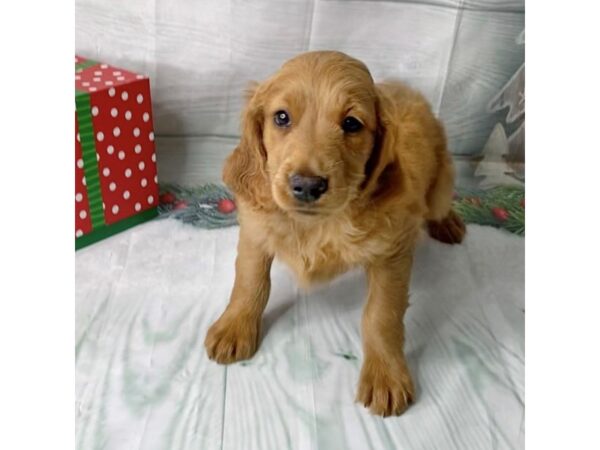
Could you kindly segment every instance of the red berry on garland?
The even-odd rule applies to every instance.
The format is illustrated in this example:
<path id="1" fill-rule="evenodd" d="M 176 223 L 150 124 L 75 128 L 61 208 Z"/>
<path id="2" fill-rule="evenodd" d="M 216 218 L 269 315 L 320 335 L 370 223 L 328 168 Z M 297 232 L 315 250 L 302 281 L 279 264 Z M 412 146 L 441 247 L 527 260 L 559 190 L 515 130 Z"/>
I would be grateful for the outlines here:
<path id="1" fill-rule="evenodd" d="M 182 200 L 175 202 L 173 209 L 176 210 L 184 209 L 188 206 L 186 202 Z"/>
<path id="2" fill-rule="evenodd" d="M 162 194 L 161 194 L 159 198 L 159 200 L 161 204 L 170 204 L 174 203 L 176 199 L 174 195 L 170 192 L 166 192 Z"/>
<path id="3" fill-rule="evenodd" d="M 219 200 L 217 207 L 218 211 L 224 214 L 229 214 L 233 212 L 236 208 L 235 204 L 232 200 L 224 198 L 226 199 L 223 199 Z"/>
<path id="4" fill-rule="evenodd" d="M 507 221 L 509 217 L 509 212 L 504 209 L 500 207 L 495 207 L 491 209 L 491 211 L 495 218 L 501 221 Z"/>

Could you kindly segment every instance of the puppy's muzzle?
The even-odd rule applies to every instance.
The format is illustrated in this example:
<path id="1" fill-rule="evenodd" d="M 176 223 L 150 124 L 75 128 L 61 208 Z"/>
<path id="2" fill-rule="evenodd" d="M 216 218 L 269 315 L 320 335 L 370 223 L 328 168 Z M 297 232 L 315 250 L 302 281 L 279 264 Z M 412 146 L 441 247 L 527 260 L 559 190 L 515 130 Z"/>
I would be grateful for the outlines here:
<path id="1" fill-rule="evenodd" d="M 328 179 L 318 176 L 307 176 L 295 174 L 289 178 L 289 186 L 293 196 L 299 201 L 306 203 L 312 203 L 319 199 L 328 189 Z"/>

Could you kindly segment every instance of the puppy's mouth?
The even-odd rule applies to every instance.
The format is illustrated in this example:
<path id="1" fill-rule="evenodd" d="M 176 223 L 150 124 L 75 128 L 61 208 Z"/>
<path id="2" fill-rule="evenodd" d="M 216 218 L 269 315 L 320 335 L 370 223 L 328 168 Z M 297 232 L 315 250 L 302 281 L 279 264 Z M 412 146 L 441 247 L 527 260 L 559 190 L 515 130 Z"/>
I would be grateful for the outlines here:
<path id="1" fill-rule="evenodd" d="M 307 216 L 315 216 L 320 214 L 321 213 L 317 210 L 308 208 L 294 208 L 292 211 L 299 214 Z"/>
<path id="2" fill-rule="evenodd" d="M 298 217 L 311 218 L 317 219 L 330 217 L 336 213 L 339 209 L 332 208 L 328 205 L 321 204 L 307 205 L 297 203 L 291 207 L 287 209 L 288 214 Z"/>
<path id="3" fill-rule="evenodd" d="M 292 204 L 288 204 L 286 208 L 282 208 L 289 216 L 298 220 L 310 221 L 317 220 L 325 220 L 335 215 L 340 209 L 338 208 L 333 208 L 328 204 L 314 204 L 308 205 L 297 202 L 293 202 Z"/>

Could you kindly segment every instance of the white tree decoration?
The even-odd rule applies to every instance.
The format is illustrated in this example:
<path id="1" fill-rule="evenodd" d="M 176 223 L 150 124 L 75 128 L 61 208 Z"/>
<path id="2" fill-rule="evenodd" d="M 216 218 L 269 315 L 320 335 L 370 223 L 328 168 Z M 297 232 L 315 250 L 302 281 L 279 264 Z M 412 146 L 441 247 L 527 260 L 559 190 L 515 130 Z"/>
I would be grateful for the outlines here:
<path id="1" fill-rule="evenodd" d="M 485 188 L 497 185 L 517 184 L 521 185 L 524 181 L 524 175 L 525 91 L 525 65 L 524 62 L 488 105 L 488 111 L 492 113 L 508 108 L 506 119 L 506 125 L 519 125 L 508 138 L 503 123 L 496 124 L 482 151 L 483 158 L 478 164 L 474 173 L 475 177 L 482 177 L 479 186 Z M 514 41 L 519 45 L 524 45 L 524 30 Z"/>

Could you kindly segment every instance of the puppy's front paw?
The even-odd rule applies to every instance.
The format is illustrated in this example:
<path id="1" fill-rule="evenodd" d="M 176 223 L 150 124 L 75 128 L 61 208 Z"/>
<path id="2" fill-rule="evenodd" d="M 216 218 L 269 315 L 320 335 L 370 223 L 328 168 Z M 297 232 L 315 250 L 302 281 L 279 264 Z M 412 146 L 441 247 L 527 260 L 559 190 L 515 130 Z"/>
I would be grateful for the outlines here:
<path id="1" fill-rule="evenodd" d="M 226 313 L 211 326 L 207 333 L 205 341 L 205 347 L 209 358 L 221 364 L 228 364 L 251 358 L 255 353 L 258 345 L 259 325 L 259 321 L 243 317 L 237 316 L 229 317 Z"/>
<path id="2" fill-rule="evenodd" d="M 413 401 L 414 397 L 414 389 L 410 374 L 404 363 L 400 364 L 386 364 L 382 362 L 374 360 L 366 360 L 362 367 L 356 401 L 361 403 L 370 410 L 372 414 L 379 415 L 386 417 L 392 415 L 399 415 L 403 413 Z"/>

